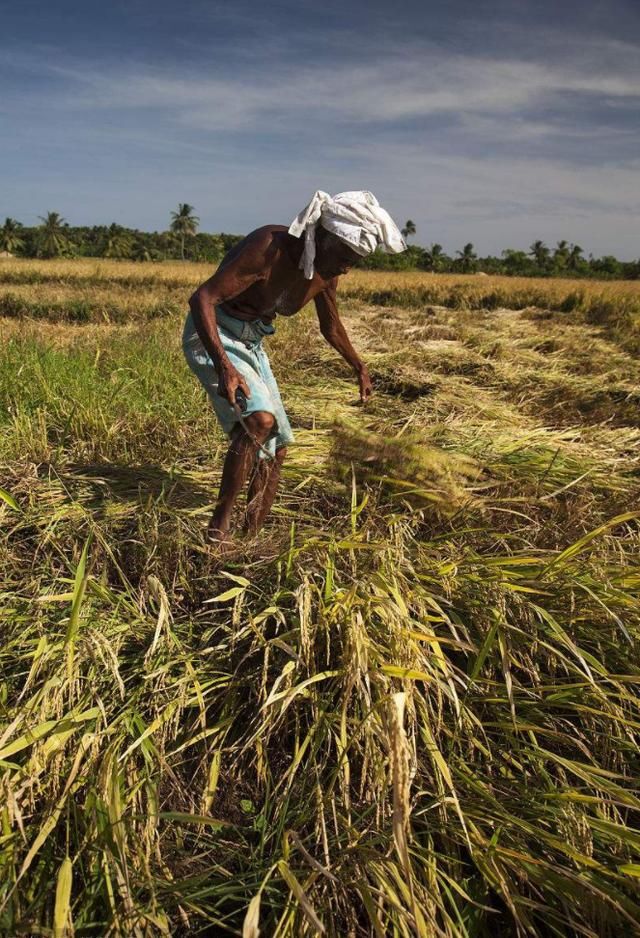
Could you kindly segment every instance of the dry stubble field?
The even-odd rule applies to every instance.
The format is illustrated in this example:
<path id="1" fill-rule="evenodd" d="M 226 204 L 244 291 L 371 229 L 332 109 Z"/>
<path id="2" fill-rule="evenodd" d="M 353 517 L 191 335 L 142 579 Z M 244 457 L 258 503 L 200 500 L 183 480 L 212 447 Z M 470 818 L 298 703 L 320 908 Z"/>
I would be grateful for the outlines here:
<path id="1" fill-rule="evenodd" d="M 274 515 L 262 534 L 222 560 L 204 544 L 203 531 L 214 499 L 224 446 L 202 392 L 181 358 L 179 339 L 188 292 L 211 271 L 192 265 L 8 261 L 0 266 L 0 612 L 2 631 L 0 679 L 0 929 L 2 934 L 330 936 L 612 936 L 635 933 L 640 915 L 639 708 L 640 567 L 638 563 L 640 468 L 639 285 L 355 273 L 341 287 L 346 326 L 371 368 L 377 393 L 366 410 L 357 406 L 354 380 L 319 335 L 311 310 L 282 325 L 268 347 L 297 436 Z"/>

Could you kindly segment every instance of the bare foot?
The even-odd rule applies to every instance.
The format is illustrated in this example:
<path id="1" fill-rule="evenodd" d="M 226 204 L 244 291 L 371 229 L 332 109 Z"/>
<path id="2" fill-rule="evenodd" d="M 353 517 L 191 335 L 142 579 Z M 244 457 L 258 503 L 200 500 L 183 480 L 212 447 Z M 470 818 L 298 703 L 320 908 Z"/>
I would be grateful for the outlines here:
<path id="1" fill-rule="evenodd" d="M 217 527 L 210 522 L 207 531 L 206 540 L 209 545 L 218 549 L 222 552 L 226 552 L 234 547 L 234 542 L 228 530 Z"/>

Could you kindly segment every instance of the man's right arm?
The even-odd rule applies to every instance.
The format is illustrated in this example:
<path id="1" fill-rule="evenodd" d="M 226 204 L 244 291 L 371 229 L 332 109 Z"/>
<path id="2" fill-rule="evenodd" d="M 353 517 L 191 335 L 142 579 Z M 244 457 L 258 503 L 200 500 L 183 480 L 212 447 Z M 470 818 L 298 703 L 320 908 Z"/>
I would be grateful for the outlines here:
<path id="1" fill-rule="evenodd" d="M 241 253 L 201 285 L 190 297 L 189 304 L 196 330 L 217 371 L 222 385 L 220 391 L 234 406 L 236 389 L 240 387 L 248 398 L 250 391 L 244 379 L 231 363 L 222 344 L 217 327 L 215 308 L 218 304 L 238 296 L 251 285 L 264 277 L 266 273 L 266 263 L 265 252 L 260 244 L 248 244 Z"/>
<path id="2" fill-rule="evenodd" d="M 214 281 L 216 275 L 205 282 L 190 296 L 189 303 L 195 328 L 205 348 L 219 372 L 228 361 L 227 355 L 221 342 L 217 327 L 215 307 L 224 300 L 218 286 Z M 232 298 L 226 295 L 225 299 Z"/>

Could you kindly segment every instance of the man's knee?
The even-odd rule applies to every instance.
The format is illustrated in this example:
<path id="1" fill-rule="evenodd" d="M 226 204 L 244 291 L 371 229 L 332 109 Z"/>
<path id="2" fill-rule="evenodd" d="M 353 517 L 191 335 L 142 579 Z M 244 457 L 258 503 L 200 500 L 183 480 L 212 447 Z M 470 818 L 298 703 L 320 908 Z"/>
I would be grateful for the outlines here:
<path id="1" fill-rule="evenodd" d="M 249 432 L 261 442 L 265 441 L 273 429 L 276 423 L 275 418 L 271 413 L 264 411 L 257 411 L 244 418 L 244 423 Z"/>

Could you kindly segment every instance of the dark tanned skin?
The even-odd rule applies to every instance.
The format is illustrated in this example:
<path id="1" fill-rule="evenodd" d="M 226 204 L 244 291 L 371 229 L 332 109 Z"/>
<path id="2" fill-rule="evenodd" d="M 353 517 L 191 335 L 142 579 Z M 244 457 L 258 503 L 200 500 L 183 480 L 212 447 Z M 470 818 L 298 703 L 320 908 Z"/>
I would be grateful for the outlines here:
<path id="1" fill-rule="evenodd" d="M 277 315 L 292 316 L 313 299 L 322 335 L 357 372 L 361 403 L 366 403 L 373 391 L 368 371 L 351 344 L 338 313 L 336 299 L 337 278 L 348 271 L 359 256 L 338 238 L 319 226 L 316 231 L 316 254 L 313 279 L 307 280 L 299 266 L 305 240 L 290 236 L 285 226 L 267 225 L 252 232 L 229 252 L 214 275 L 202 284 L 191 296 L 189 302 L 196 330 L 212 360 L 220 379 L 220 390 L 234 407 L 237 387 L 250 397 L 250 389 L 228 358 L 219 338 L 215 315 L 215 305 L 224 304 L 225 311 L 238 319 L 248 321 L 258 319 L 269 322 Z M 224 465 L 219 498 L 209 526 L 209 537 L 215 541 L 226 541 L 234 503 L 254 468 L 249 491 L 245 528 L 252 534 L 259 530 L 272 505 L 286 451 L 284 447 L 277 450 L 275 460 L 257 459 L 258 444 L 266 441 L 274 425 L 274 415 L 261 411 L 244 417 L 245 430 L 240 423 L 235 426 Z"/>

